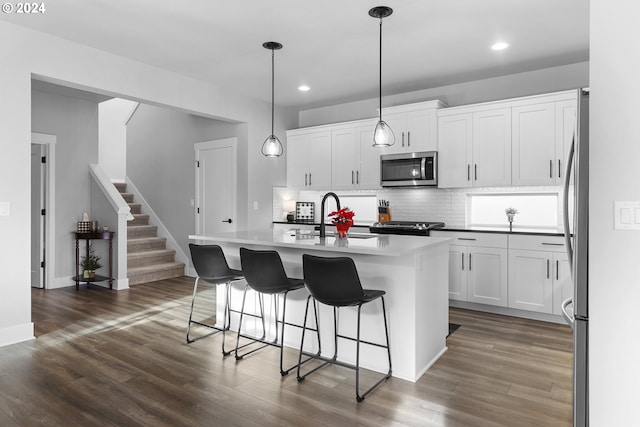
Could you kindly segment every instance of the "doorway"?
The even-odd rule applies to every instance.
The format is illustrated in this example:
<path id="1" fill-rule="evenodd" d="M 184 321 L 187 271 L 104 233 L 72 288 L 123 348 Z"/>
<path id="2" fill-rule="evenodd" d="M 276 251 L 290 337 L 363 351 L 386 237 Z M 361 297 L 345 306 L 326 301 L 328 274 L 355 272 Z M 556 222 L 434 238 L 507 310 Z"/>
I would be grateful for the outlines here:
<path id="1" fill-rule="evenodd" d="M 31 286 L 35 288 L 47 289 L 52 287 L 53 283 L 55 260 L 54 242 L 55 230 L 55 150 L 56 136 L 46 134 L 32 133 L 31 148 L 31 269 Z"/>
<path id="2" fill-rule="evenodd" d="M 211 141 L 194 144 L 196 169 L 195 214 L 196 234 L 202 234 L 236 230 L 236 152 L 237 142 L 236 137 Z"/>

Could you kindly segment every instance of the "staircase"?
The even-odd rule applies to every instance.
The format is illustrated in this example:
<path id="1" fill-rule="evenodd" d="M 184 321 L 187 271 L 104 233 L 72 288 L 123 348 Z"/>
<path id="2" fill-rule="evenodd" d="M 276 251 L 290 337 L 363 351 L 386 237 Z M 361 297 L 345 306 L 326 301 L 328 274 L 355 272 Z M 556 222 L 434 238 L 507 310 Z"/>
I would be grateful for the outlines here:
<path id="1" fill-rule="evenodd" d="M 134 202 L 132 193 L 126 193 L 126 183 L 115 183 L 116 187 L 131 209 L 134 220 L 128 222 L 127 233 L 127 256 L 129 285 L 151 282 L 164 279 L 183 276 L 186 264 L 175 261 L 175 251 L 166 249 L 166 238 L 157 237 L 157 226 L 149 224 L 149 215 L 141 213 L 141 204 Z"/>

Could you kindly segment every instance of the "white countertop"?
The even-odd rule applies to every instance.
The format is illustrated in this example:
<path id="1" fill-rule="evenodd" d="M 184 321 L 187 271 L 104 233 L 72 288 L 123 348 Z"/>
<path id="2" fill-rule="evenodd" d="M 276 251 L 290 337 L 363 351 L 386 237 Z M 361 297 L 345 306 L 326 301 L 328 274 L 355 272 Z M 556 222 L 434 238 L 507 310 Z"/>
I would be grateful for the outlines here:
<path id="1" fill-rule="evenodd" d="M 204 235 L 189 235 L 189 239 L 204 244 L 208 242 L 225 242 L 256 245 L 262 245 L 274 247 L 283 247 L 336 252 L 366 254 L 382 256 L 399 256 L 415 252 L 436 245 L 447 244 L 452 239 L 433 237 L 397 235 L 381 235 L 361 233 L 349 233 L 350 237 L 345 240 L 328 237 L 322 240 L 313 232 L 281 230 L 239 230 L 241 231 L 213 233 Z"/>

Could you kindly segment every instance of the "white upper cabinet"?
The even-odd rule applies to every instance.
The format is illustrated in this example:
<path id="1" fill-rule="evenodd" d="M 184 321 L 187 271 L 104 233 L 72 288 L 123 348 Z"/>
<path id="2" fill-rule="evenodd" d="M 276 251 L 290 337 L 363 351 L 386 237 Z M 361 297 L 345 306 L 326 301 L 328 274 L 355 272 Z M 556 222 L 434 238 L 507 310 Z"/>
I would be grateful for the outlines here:
<path id="1" fill-rule="evenodd" d="M 438 158 L 439 166 L 438 177 L 439 187 L 446 188 L 471 187 L 472 183 L 471 178 L 472 152 L 472 129 L 473 117 L 472 113 L 461 113 L 463 114 L 447 115 L 438 118 L 438 133 L 439 149 Z"/>
<path id="2" fill-rule="evenodd" d="M 513 185 L 562 185 L 564 178 L 568 151 L 573 137 L 576 124 L 576 93 L 572 91 L 550 96 L 533 98 L 529 104 L 513 106 Z"/>
<path id="3" fill-rule="evenodd" d="M 373 148 L 373 137 L 376 121 L 369 120 L 354 122 L 349 125 L 339 125 L 331 131 L 332 137 L 332 189 L 337 190 L 366 189 L 380 189 L 380 160 L 381 148 Z"/>
<path id="4" fill-rule="evenodd" d="M 513 112 L 513 185 L 554 185 L 556 181 L 555 165 L 557 158 L 556 154 L 555 109 L 555 102 L 544 103 L 514 107 Z"/>
<path id="5" fill-rule="evenodd" d="M 458 187 L 503 186 L 511 185 L 511 111 L 507 107 L 498 109 L 484 109 L 480 111 L 465 111 L 452 114 L 442 109 L 438 121 L 439 173 L 439 187 L 444 188 Z"/>
<path id="6" fill-rule="evenodd" d="M 330 131 L 319 131 L 304 133 L 290 130 L 287 134 L 287 186 L 293 188 L 316 189 L 324 189 L 331 188 L 332 165 L 331 164 L 331 150 L 332 144 Z"/>
<path id="7" fill-rule="evenodd" d="M 439 187 L 470 187 L 552 185 L 561 185 L 564 178 L 567 154 L 573 137 L 576 123 L 577 90 L 562 92 L 438 110 Z M 461 148 L 464 141 L 466 149 Z"/>
<path id="8" fill-rule="evenodd" d="M 476 112 L 473 116 L 473 169 L 472 173 L 473 185 L 482 187 L 495 186 L 511 186 L 511 111 L 507 108 Z"/>
<path id="9" fill-rule="evenodd" d="M 408 152 L 435 151 L 438 149 L 437 138 L 437 109 L 444 107 L 444 104 L 437 100 L 386 108 L 383 109 L 383 119 L 391 128 L 395 137 L 395 145 L 384 149 L 384 154 L 390 154 Z"/>

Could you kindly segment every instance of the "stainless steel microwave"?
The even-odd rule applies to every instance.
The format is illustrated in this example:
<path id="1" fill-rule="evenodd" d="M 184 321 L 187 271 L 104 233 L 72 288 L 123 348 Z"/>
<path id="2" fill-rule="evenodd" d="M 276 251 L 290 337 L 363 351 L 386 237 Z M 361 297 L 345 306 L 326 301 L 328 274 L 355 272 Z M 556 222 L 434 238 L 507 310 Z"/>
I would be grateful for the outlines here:
<path id="1" fill-rule="evenodd" d="M 382 187 L 407 187 L 430 186 L 437 186 L 437 175 L 438 171 L 437 162 L 437 151 L 429 151 L 427 152 L 421 152 L 381 155 L 380 172 Z"/>

